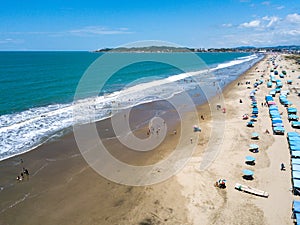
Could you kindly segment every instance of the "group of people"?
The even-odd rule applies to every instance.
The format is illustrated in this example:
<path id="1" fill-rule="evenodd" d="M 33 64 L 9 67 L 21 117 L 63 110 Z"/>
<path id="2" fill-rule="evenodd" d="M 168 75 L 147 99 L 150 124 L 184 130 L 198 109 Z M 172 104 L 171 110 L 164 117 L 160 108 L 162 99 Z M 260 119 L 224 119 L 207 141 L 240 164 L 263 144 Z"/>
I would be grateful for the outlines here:
<path id="1" fill-rule="evenodd" d="M 16 181 L 23 181 L 25 179 L 25 175 L 28 181 L 29 177 L 29 173 L 28 169 L 27 169 L 23 167 L 23 169 L 21 173 L 20 172 L 20 176 L 19 174 L 16 179 L 18 180 Z"/>

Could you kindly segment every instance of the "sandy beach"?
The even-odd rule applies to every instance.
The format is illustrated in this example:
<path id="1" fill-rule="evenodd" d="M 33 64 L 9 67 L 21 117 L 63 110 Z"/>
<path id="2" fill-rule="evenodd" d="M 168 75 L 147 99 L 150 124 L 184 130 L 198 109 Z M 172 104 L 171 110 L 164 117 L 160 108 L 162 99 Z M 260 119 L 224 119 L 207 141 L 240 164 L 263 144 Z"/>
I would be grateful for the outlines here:
<path id="1" fill-rule="evenodd" d="M 6 225 L 29 224 L 134 224 L 182 224 L 293 224 L 292 215 L 292 200 L 298 198 L 291 193 L 290 157 L 286 135 L 273 135 L 268 107 L 260 105 L 270 90 L 265 82 L 258 87 L 256 95 L 259 112 L 258 120 L 253 128 L 246 127 L 247 121 L 242 119 L 243 114 L 251 114 L 251 101 L 249 95 L 254 83 L 257 79 L 268 80 L 272 65 L 268 60 L 274 55 L 270 54 L 225 88 L 223 95 L 226 113 L 216 109 L 221 97 L 217 96 L 209 103 L 198 107 L 199 125 L 203 131 L 193 134 L 193 140 L 198 139 L 197 147 L 185 167 L 178 173 L 166 181 L 154 185 L 144 186 L 126 186 L 109 181 L 98 174 L 84 160 L 76 144 L 73 133 L 70 133 L 59 140 L 47 143 L 30 152 L 0 162 L 0 200 L 0 224 Z M 195 121 L 192 114 L 187 112 L 182 122 L 174 110 L 163 118 L 168 126 L 166 139 L 157 149 L 146 153 L 137 153 L 123 146 L 114 136 L 109 119 L 97 123 L 97 129 L 110 153 L 122 161 L 134 165 L 143 165 L 157 162 L 171 153 L 178 143 L 181 129 L 192 129 Z M 283 80 L 283 90 L 290 90 L 289 100 L 300 110 L 300 101 L 294 90 L 299 84 L 299 66 L 292 60 L 286 60 L 283 55 L 278 55 L 275 62 L 288 73 Z M 137 125 L 154 115 L 156 111 L 165 106 L 164 102 L 142 105 L 131 112 Z M 265 198 L 238 191 L 234 187 L 237 182 L 268 192 L 270 197 Z M 286 132 L 295 131 L 288 122 L 286 110 L 276 97 L 276 102 L 282 115 Z M 21 172 L 23 167 L 27 168 L 30 174 L 29 178 L 19 182 L 14 179 Z M 242 169 L 251 169 L 254 173 L 254 180 L 243 180 Z M 147 126 L 142 126 L 134 132 L 137 137 L 143 138 L 147 137 Z M 226 189 L 215 188 L 214 183 L 221 178 L 228 180 Z M 257 163 L 253 166 L 244 163 L 247 155 L 255 156 Z M 258 153 L 249 152 L 249 144 L 257 144 L 260 148 Z M 182 141 L 189 147 L 190 134 L 181 134 Z M 251 140 L 252 131 L 260 134 L 259 140 Z M 286 171 L 280 171 L 280 163 L 286 164 Z M 287 78 L 294 81 L 292 85 L 286 85 Z M 246 85 L 245 81 L 250 81 L 251 85 Z M 271 134 L 264 133 L 267 128 Z M 199 117 L 204 115 L 204 120 Z M 172 133 L 176 130 L 177 134 Z"/>

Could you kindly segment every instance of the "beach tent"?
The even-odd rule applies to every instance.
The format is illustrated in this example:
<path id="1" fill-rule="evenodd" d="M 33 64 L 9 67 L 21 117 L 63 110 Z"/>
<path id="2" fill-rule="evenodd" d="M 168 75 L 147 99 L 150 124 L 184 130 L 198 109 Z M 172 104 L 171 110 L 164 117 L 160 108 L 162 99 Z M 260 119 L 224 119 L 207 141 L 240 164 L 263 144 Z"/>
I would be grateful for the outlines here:
<path id="1" fill-rule="evenodd" d="M 287 80 L 287 84 L 292 84 L 292 80 L 288 79 L 290 80 Z"/>
<path id="2" fill-rule="evenodd" d="M 292 164 L 292 171 L 300 171 L 300 165 L 298 164 Z"/>
<path id="3" fill-rule="evenodd" d="M 284 78 L 284 75 L 282 74 L 279 75 L 280 78 Z"/>
<path id="4" fill-rule="evenodd" d="M 300 134 L 297 132 L 288 132 L 287 135 L 289 137 L 300 137 Z"/>
<path id="5" fill-rule="evenodd" d="M 276 91 L 274 89 L 270 91 L 269 94 L 273 96 L 274 98 L 276 94 Z M 268 103 L 269 103 L 269 102 L 268 101 Z"/>
<path id="6" fill-rule="evenodd" d="M 291 140 L 300 140 L 300 136 L 289 136 L 288 138 L 289 142 Z"/>
<path id="7" fill-rule="evenodd" d="M 296 121 L 293 121 L 291 124 L 292 127 L 295 128 L 300 128 L 300 122 Z"/>
<path id="8" fill-rule="evenodd" d="M 272 127 L 275 128 L 284 127 L 283 123 L 272 123 Z"/>
<path id="9" fill-rule="evenodd" d="M 292 171 L 292 175 L 293 179 L 296 179 L 300 180 L 300 171 Z"/>
<path id="10" fill-rule="evenodd" d="M 293 152 L 300 151 L 300 146 L 290 146 L 290 150 Z"/>
<path id="11" fill-rule="evenodd" d="M 258 108 L 253 108 L 252 113 L 253 114 L 258 114 Z"/>
<path id="12" fill-rule="evenodd" d="M 291 151 L 291 156 L 294 158 L 300 158 L 300 151 Z"/>
<path id="13" fill-rule="evenodd" d="M 300 165 L 300 159 L 292 158 L 292 164 L 296 164 Z"/>
<path id="14" fill-rule="evenodd" d="M 273 133 L 276 134 L 284 134 L 285 132 L 285 130 L 283 126 L 274 126 L 273 129 Z"/>
<path id="15" fill-rule="evenodd" d="M 282 124 L 283 122 L 281 119 L 277 118 L 272 118 L 271 121 L 272 119 L 272 124 Z"/>
<path id="16" fill-rule="evenodd" d="M 291 121 L 297 121 L 299 118 L 300 117 L 294 114 L 289 114 L 288 116 L 288 120 Z"/>
<path id="17" fill-rule="evenodd" d="M 290 146 L 300 146 L 300 141 L 296 139 L 297 140 L 289 140 L 288 142 Z"/>
<path id="18" fill-rule="evenodd" d="M 270 113 L 270 117 L 273 118 L 281 118 L 281 116 L 279 112 L 277 111 L 271 111 Z"/>
<path id="19" fill-rule="evenodd" d="M 276 110 L 278 111 L 278 106 L 276 105 L 270 105 L 269 110 L 269 111 Z"/>
<path id="20" fill-rule="evenodd" d="M 268 105 L 270 106 L 271 105 L 276 105 L 276 102 L 272 101 L 268 101 Z"/>
<path id="21" fill-rule="evenodd" d="M 293 107 L 291 107 L 287 108 L 288 115 L 289 114 L 296 114 L 297 113 L 297 109 Z"/>
<path id="22" fill-rule="evenodd" d="M 294 136 L 296 137 L 290 137 L 288 140 L 289 144 L 295 145 L 293 144 L 297 143 L 295 144 L 300 144 L 299 136 Z"/>
<path id="23" fill-rule="evenodd" d="M 293 191 L 295 195 L 299 195 L 300 193 L 300 180 L 296 179 L 293 179 Z M 297 212 L 298 210 L 297 214 L 299 214 L 299 209 L 297 206 Z M 300 219 L 300 215 L 298 215 L 298 220 Z M 298 225 L 298 224 L 300 225 L 299 221 L 297 224 Z"/>
<path id="24" fill-rule="evenodd" d="M 296 221 L 296 225 L 300 225 L 300 201 L 294 200 L 293 203 L 293 217 Z"/>

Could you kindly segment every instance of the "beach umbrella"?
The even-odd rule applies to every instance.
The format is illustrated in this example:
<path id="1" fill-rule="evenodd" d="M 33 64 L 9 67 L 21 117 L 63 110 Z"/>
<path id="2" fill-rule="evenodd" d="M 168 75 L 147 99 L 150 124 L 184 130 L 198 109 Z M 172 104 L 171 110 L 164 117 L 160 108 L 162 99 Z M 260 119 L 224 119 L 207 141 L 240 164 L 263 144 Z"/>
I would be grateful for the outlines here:
<path id="1" fill-rule="evenodd" d="M 245 176 L 253 176 L 254 174 L 255 173 L 251 170 L 245 169 L 244 168 L 243 173 Z"/>
<path id="2" fill-rule="evenodd" d="M 256 132 L 253 132 L 251 135 L 252 138 L 258 138 L 259 136 L 260 135 Z"/>
<path id="3" fill-rule="evenodd" d="M 273 101 L 274 100 L 272 96 L 268 95 L 266 95 L 265 98 L 266 101 Z"/>
<path id="4" fill-rule="evenodd" d="M 276 105 L 276 102 L 272 101 L 268 101 L 268 105 Z"/>
<path id="5" fill-rule="evenodd" d="M 254 144 L 250 144 L 250 149 L 258 149 L 260 147 L 258 145 Z"/>
<path id="6" fill-rule="evenodd" d="M 246 161 L 253 162 L 251 161 L 255 161 L 255 157 L 251 156 L 246 156 L 245 159 L 246 157 Z"/>
<path id="7" fill-rule="evenodd" d="M 253 123 L 254 125 L 253 121 L 249 121 L 247 124 L 248 127 L 253 127 Z"/>

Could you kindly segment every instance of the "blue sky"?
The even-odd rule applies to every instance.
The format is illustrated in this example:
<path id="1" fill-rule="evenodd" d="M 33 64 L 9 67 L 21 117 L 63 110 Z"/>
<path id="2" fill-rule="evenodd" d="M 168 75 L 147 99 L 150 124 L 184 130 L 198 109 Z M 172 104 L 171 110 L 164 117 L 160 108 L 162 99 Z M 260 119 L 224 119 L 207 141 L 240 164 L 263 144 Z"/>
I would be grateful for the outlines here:
<path id="1" fill-rule="evenodd" d="M 93 1 L 68 0 L 36 1 L 25 0 L 13 1 L 2 1 L 0 9 L 0 50 L 92 50 L 107 47 L 116 47 L 132 42 L 144 40 L 160 40 L 175 43 L 182 46 L 206 48 L 215 47 L 232 47 L 249 45 L 258 47 L 265 46 L 300 44 L 300 0 L 273 0 L 267 1 L 261 0 L 192 0 L 188 1 L 182 0 L 154 0 L 148 1 L 144 0 L 134 1 L 101 0 Z"/>

